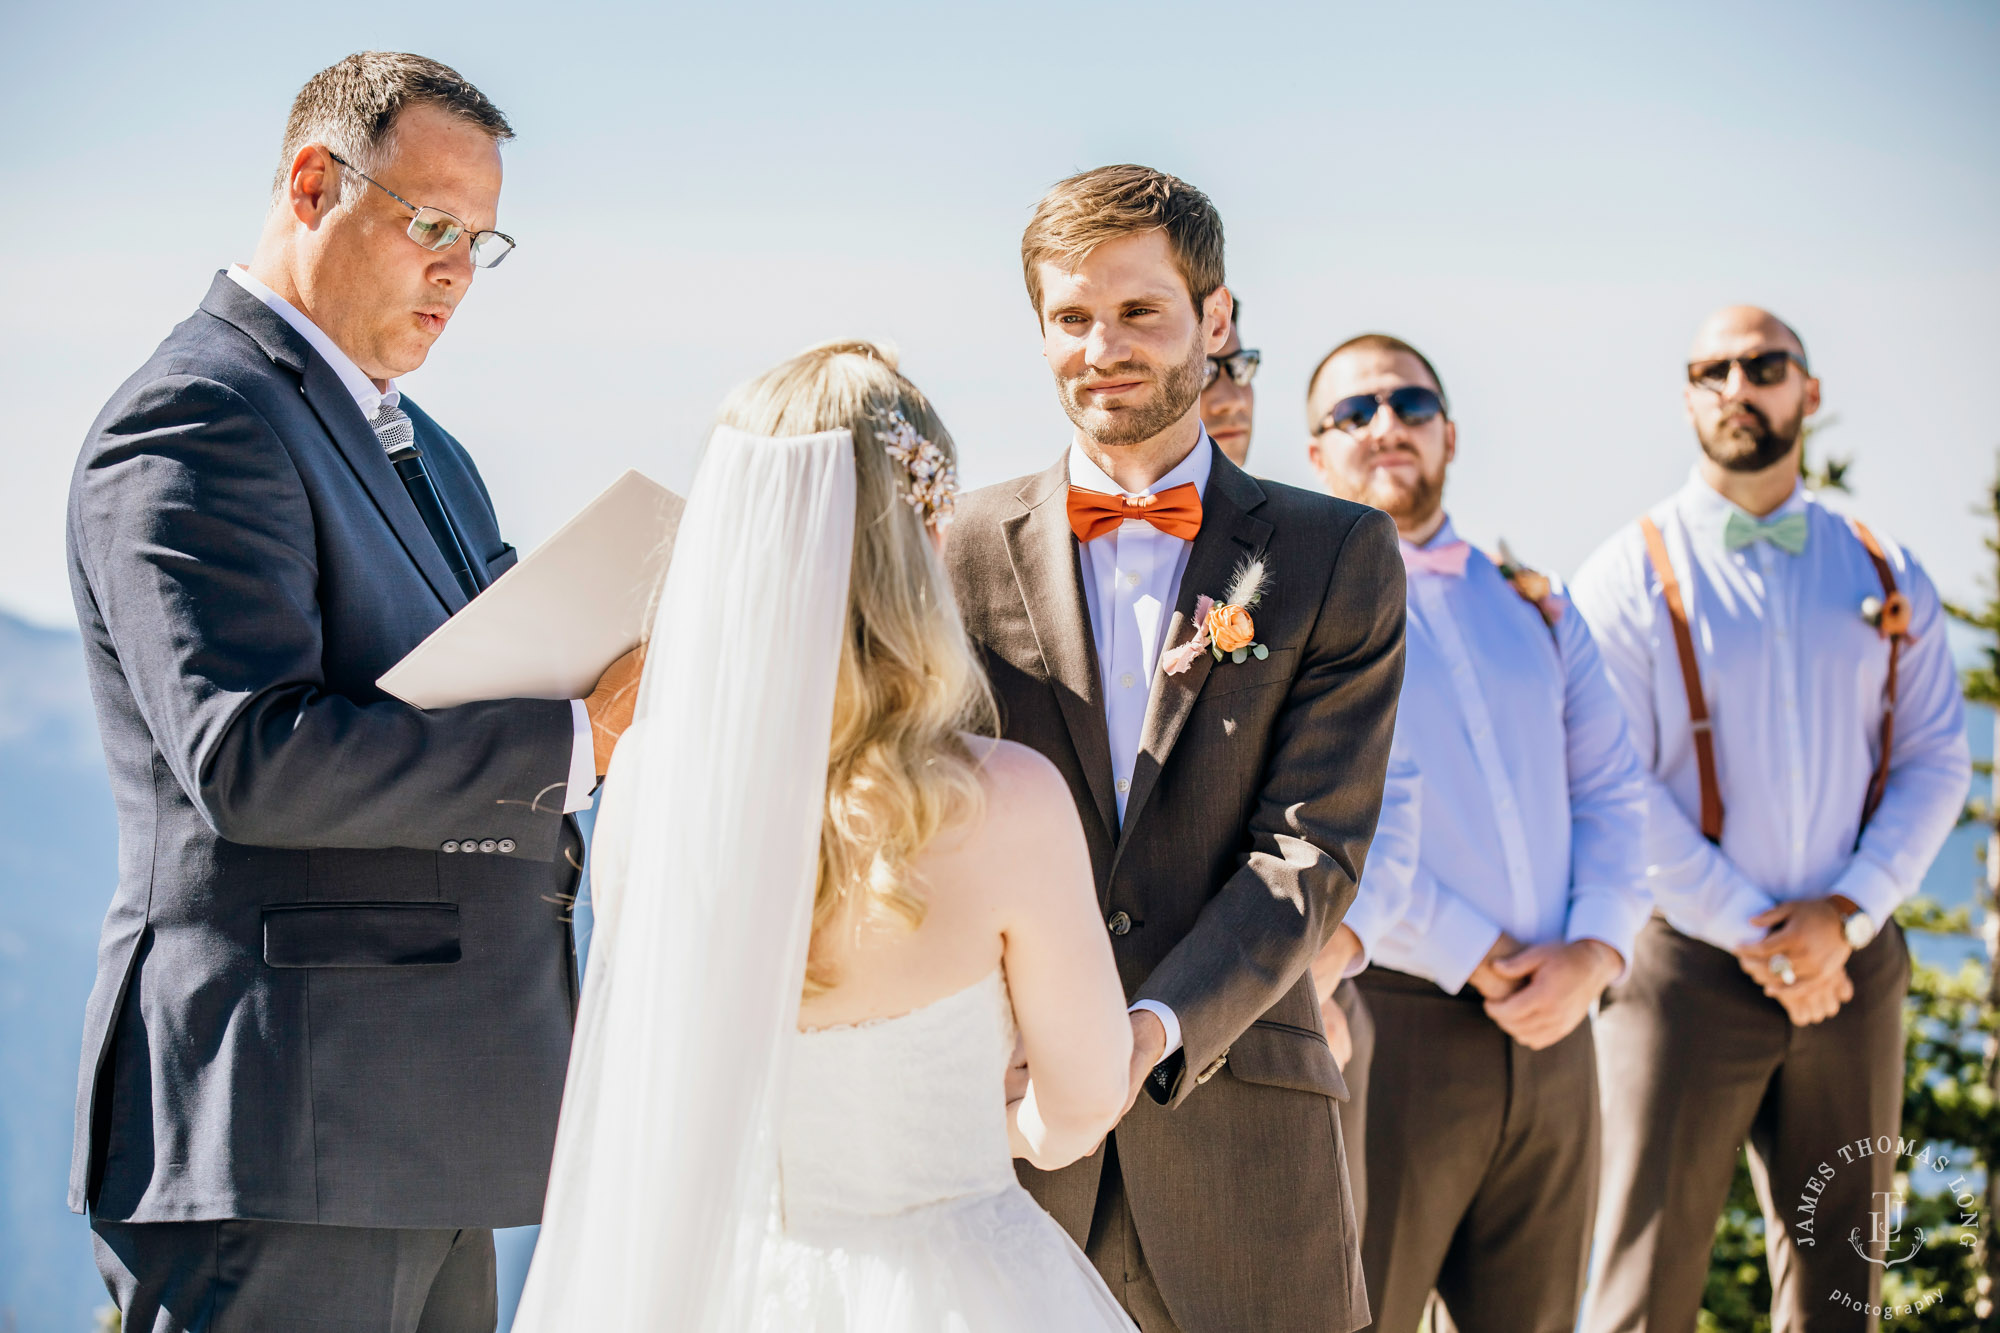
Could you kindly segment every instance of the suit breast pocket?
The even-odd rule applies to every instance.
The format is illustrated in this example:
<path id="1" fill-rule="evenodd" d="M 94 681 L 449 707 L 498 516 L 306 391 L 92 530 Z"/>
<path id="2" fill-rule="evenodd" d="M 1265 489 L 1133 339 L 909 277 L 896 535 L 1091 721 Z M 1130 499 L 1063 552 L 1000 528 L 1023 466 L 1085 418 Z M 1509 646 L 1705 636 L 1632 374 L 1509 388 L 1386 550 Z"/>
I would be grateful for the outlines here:
<path id="1" fill-rule="evenodd" d="M 1294 648 L 1272 649 L 1266 658 L 1247 657 L 1239 664 L 1226 656 L 1222 661 L 1212 663 L 1197 702 L 1202 702 L 1243 691 L 1274 685 L 1289 685 L 1296 668 L 1299 650 Z"/>

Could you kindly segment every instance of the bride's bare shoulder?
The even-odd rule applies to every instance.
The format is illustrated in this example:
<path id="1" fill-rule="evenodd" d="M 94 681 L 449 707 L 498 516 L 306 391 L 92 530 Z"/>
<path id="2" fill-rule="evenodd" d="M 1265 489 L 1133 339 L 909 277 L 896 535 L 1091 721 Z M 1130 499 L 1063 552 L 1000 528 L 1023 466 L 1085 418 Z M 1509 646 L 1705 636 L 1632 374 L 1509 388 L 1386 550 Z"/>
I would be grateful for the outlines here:
<path id="1" fill-rule="evenodd" d="M 1017 804 L 1034 806 L 1054 801 L 1066 806 L 1072 804 L 1068 784 L 1054 764 L 1037 750 L 1020 743 L 997 738 L 968 735 L 965 739 L 975 760 L 979 763 L 981 776 L 989 801 L 1011 809 Z"/>

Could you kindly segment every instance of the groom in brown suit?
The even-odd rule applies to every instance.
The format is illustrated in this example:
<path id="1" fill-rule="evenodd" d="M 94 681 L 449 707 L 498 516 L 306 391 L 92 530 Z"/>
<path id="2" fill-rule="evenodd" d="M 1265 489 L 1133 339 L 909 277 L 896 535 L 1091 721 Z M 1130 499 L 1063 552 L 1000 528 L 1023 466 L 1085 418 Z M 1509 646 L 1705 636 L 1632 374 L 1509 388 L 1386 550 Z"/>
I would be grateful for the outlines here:
<path id="1" fill-rule="evenodd" d="M 991 675 L 1007 737 L 1037 748 L 1065 772 L 1080 809 L 1111 941 L 1134 1009 L 1133 1105 L 1100 1152 L 1054 1174 L 1020 1168 L 1028 1189 L 1078 1240 L 1144 1333 L 1234 1333 L 1255 1328 L 1345 1333 L 1369 1323 L 1335 1103 L 1347 1093 L 1324 1036 L 1309 964 L 1352 902 L 1378 811 L 1402 673 L 1405 589 L 1393 522 L 1367 507 L 1248 477 L 1207 439 L 1197 411 L 1206 357 L 1222 349 L 1231 327 L 1220 220 L 1208 198 L 1182 181 L 1145 167 L 1115 165 L 1064 180 L 1041 201 L 1023 238 L 1023 271 L 1074 438 L 1047 471 L 965 496 L 946 546 L 963 615 Z"/>

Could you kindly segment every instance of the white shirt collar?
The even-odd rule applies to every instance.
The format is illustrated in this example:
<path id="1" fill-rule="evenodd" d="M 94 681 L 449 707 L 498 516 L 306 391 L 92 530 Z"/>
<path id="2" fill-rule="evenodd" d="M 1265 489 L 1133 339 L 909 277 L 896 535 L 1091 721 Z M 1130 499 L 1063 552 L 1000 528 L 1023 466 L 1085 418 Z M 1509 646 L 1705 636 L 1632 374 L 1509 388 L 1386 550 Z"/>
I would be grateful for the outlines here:
<path id="1" fill-rule="evenodd" d="M 397 406 L 401 397 L 397 384 L 392 380 L 386 391 L 378 389 L 374 383 L 328 335 L 288 301 L 252 275 L 242 265 L 231 265 L 227 271 L 231 279 L 277 314 L 309 343 L 333 369 L 360 409 L 364 418 L 372 422 L 382 406 Z"/>
<path id="2" fill-rule="evenodd" d="M 1696 463 L 1681 493 L 1683 518 L 1693 527 L 1721 532 L 1732 512 L 1743 513 L 1746 518 L 1755 518 L 1715 490 L 1703 475 L 1700 466 Z M 1757 522 L 1769 522 L 1794 512 L 1803 512 L 1811 501 L 1810 494 L 1802 484 L 1795 481 L 1793 489 L 1783 503 Z"/>
<path id="3" fill-rule="evenodd" d="M 1212 467 L 1212 447 L 1204 427 L 1195 446 L 1184 459 L 1142 494 L 1158 494 L 1181 484 L 1193 483 L 1204 498 Z M 1071 483 L 1083 489 L 1105 494 L 1122 495 L 1140 494 L 1125 491 L 1098 466 L 1073 439 L 1068 457 L 1068 475 Z"/>

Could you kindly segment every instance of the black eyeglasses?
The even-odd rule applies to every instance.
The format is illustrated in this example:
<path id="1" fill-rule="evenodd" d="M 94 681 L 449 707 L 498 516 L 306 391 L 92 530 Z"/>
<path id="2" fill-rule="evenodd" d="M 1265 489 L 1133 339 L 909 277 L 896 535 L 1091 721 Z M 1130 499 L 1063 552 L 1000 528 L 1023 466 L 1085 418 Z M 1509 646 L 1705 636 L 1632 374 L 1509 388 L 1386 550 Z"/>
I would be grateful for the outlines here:
<path id="1" fill-rule="evenodd" d="M 1313 433 L 1319 436 L 1331 429 L 1353 432 L 1367 427 L 1381 406 L 1387 406 L 1404 424 L 1412 426 L 1423 425 L 1446 411 L 1438 393 L 1426 386 L 1410 384 L 1381 393 L 1352 395 L 1336 402 Z"/>
<path id="2" fill-rule="evenodd" d="M 1774 350 L 1747 357 L 1723 358 L 1690 362 L 1687 368 L 1688 383 L 1718 392 L 1726 390 L 1733 366 L 1741 366 L 1745 381 L 1754 386 L 1766 387 L 1780 383 L 1787 377 L 1790 365 L 1797 364 L 1802 374 L 1811 375 L 1805 361 L 1789 351 Z"/>
<path id="3" fill-rule="evenodd" d="M 1223 373 L 1227 374 L 1233 383 L 1239 386 L 1248 386 L 1255 377 L 1261 361 L 1261 351 L 1254 349 L 1240 349 L 1234 353 L 1226 355 L 1211 355 L 1207 357 L 1204 370 L 1203 391 L 1212 386 Z"/>
<path id="4" fill-rule="evenodd" d="M 442 252 L 450 249 L 461 236 L 469 232 L 472 261 L 477 267 L 490 269 L 500 264 L 515 247 L 514 238 L 493 230 L 472 231 L 456 217 L 436 207 L 415 205 L 376 181 L 329 150 L 332 160 L 413 211 L 414 215 L 407 230 L 409 239 L 428 251 Z"/>

